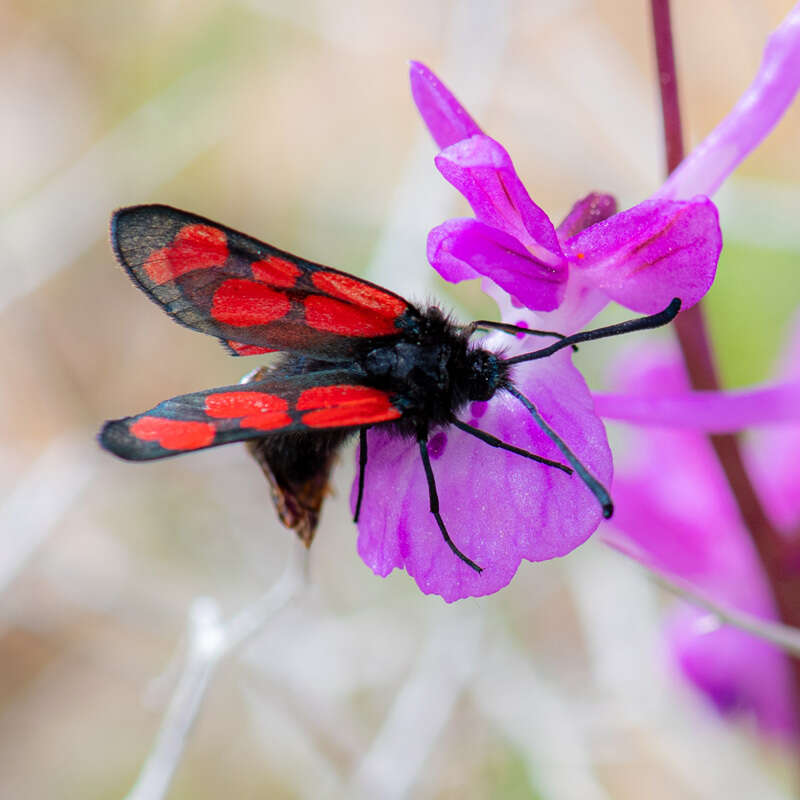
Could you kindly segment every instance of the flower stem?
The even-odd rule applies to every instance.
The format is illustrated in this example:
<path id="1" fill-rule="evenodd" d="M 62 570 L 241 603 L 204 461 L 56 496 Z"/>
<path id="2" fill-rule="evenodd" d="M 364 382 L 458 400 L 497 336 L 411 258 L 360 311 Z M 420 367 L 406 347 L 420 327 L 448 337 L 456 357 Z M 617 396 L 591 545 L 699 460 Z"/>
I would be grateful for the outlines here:
<path id="1" fill-rule="evenodd" d="M 669 175 L 684 158 L 680 111 L 672 35 L 669 0 L 651 0 L 651 8 L 662 110 L 666 151 L 666 170 Z"/>
<path id="2" fill-rule="evenodd" d="M 800 628 L 800 572 L 797 568 L 797 552 L 770 521 L 748 475 L 741 452 L 739 437 L 735 434 L 711 434 L 709 438 L 732 492 L 744 523 L 751 537 L 768 579 L 782 620 L 787 625 Z M 684 155 L 670 14 L 670 0 L 650 0 L 661 96 L 668 175 L 677 167 Z M 678 315 L 675 325 L 679 343 L 692 387 L 697 390 L 720 390 L 720 385 L 703 310 L 700 303 Z M 800 730 L 800 660 L 792 658 L 795 692 L 795 714 Z"/>

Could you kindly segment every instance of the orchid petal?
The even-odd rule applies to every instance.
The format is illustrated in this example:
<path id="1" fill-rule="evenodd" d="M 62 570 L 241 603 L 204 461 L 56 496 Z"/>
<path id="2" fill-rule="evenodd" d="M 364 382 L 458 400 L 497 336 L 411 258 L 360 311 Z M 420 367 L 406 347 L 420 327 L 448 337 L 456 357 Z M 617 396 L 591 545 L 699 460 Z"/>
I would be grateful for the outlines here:
<path id="1" fill-rule="evenodd" d="M 590 193 L 590 194 L 576 202 L 568 214 L 557 228 L 558 239 L 563 242 L 595 224 L 603 221 L 617 212 L 617 204 L 615 199 L 612 195 L 599 193 Z"/>
<path id="2" fill-rule="evenodd" d="M 788 422 L 800 423 L 800 381 L 742 391 L 700 391 L 640 396 L 629 394 L 612 394 L 594 393 L 596 410 L 601 417 L 620 420 L 646 426 L 658 426 L 687 429 L 707 433 L 736 432 L 752 426 Z"/>
<path id="3" fill-rule="evenodd" d="M 627 539 L 640 560 L 654 568 L 688 580 L 719 603 L 767 619 L 778 618 L 770 589 L 725 477 L 708 439 L 696 433 L 649 427 L 639 433 L 614 482 L 614 497 L 616 504 L 611 544 Z M 704 631 L 698 626 L 695 613 L 682 611 L 670 634 L 671 650 L 682 671 L 722 712 L 745 711 L 753 712 L 765 733 L 793 733 L 793 689 L 787 659 L 773 646 L 742 632 Z M 621 388 L 635 396 L 653 396 L 662 390 L 673 396 L 687 391 L 688 380 L 676 354 L 649 347 L 627 355 L 622 365 Z"/>
<path id="4" fill-rule="evenodd" d="M 439 594 L 447 601 L 493 593 L 510 582 L 522 559 L 537 561 L 564 555 L 586 540 L 600 522 L 602 511 L 594 498 L 578 477 L 492 447 L 452 427 L 433 433 L 429 445 L 443 519 L 458 547 L 484 569 L 479 575 L 450 551 L 429 511 L 428 488 L 416 443 L 373 429 L 368 432 L 369 457 L 365 478 L 365 493 L 360 515 L 358 550 L 365 562 L 381 576 L 396 568 L 405 568 L 425 593 Z M 610 482 L 612 460 L 602 425 L 594 413 L 588 388 L 566 352 L 518 370 L 518 387 L 536 403 L 548 423 L 561 435 L 576 454 L 602 482 Z M 473 403 L 462 418 L 510 443 L 549 458 L 561 460 L 561 454 L 514 397 L 499 393 L 487 404 Z M 355 504 L 356 487 L 350 501 Z"/>
<path id="5" fill-rule="evenodd" d="M 543 263 L 566 274 L 566 265 L 554 227 L 544 211 L 533 202 L 519 178 L 508 154 L 500 144 L 487 136 L 477 135 L 448 147 L 436 157 L 435 162 L 442 175 L 465 196 L 479 220 L 518 239 Z"/>
<path id="6" fill-rule="evenodd" d="M 783 530 L 794 531 L 800 523 L 800 451 L 800 425 L 794 424 L 760 430 L 746 454 L 748 467 L 759 494 L 773 522 Z M 795 386 L 800 385 L 800 312 L 795 317 L 787 344 L 783 349 L 776 375 Z"/>
<path id="7" fill-rule="evenodd" d="M 760 68 L 753 82 L 724 120 L 685 158 L 654 196 L 669 199 L 688 199 L 697 194 L 712 195 L 737 166 L 762 140 L 779 120 L 793 100 L 800 86 L 800 4 L 797 4 L 767 41 Z"/>
<path id="8" fill-rule="evenodd" d="M 762 731 L 784 739 L 791 739 L 795 732 L 795 722 L 791 680 L 785 657 L 775 646 L 737 629 L 723 626 L 708 630 L 709 616 L 692 608 L 684 608 L 672 621 L 667 636 L 672 656 L 684 674 L 701 690 L 721 714 L 728 715 L 751 711 Z"/>
<path id="9" fill-rule="evenodd" d="M 432 266 L 448 281 L 455 282 L 485 275 L 505 291 L 530 308 L 548 311 L 556 308 L 562 299 L 564 291 L 563 275 L 535 259 L 517 239 L 504 232 L 471 219 L 456 219 L 434 228 L 428 236 L 428 259 Z"/>
<path id="10" fill-rule="evenodd" d="M 613 491 L 615 512 L 611 526 L 633 543 L 643 562 L 650 566 L 687 579 L 699 586 L 706 586 L 706 579 L 720 573 L 720 565 L 726 556 L 732 562 L 740 562 L 748 546 L 747 536 L 739 523 L 732 534 L 727 526 L 711 522 L 736 520 L 736 507 L 727 490 L 727 485 L 708 443 L 699 436 L 649 429 L 636 437 L 636 453 L 630 453 L 617 471 Z M 727 556 L 715 552 L 724 540 L 728 547 L 728 538 L 735 539 Z M 720 599 L 730 599 L 728 594 L 714 595 Z"/>
<path id="11" fill-rule="evenodd" d="M 433 72 L 420 62 L 412 61 L 410 65 L 410 79 L 412 96 L 422 117 L 439 148 L 444 148 L 458 141 L 481 133 L 481 130 L 465 109 Z"/>
<path id="12" fill-rule="evenodd" d="M 572 264 L 582 272 L 587 280 L 618 302 L 641 313 L 654 313 L 662 309 L 675 297 L 680 297 L 684 310 L 698 302 L 709 289 L 713 281 L 722 243 L 716 207 L 708 198 L 698 197 L 690 201 L 649 200 L 593 226 L 569 240 L 565 246 Z"/>

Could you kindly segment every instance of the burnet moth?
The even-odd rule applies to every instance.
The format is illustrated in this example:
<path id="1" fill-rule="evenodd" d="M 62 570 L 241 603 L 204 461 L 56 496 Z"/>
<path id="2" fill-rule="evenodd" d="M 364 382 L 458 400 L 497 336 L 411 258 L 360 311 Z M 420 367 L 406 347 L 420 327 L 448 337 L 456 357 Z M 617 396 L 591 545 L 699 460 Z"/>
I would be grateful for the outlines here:
<path id="1" fill-rule="evenodd" d="M 426 443 L 432 430 L 452 425 L 486 443 L 565 472 L 565 479 L 582 479 L 600 503 L 607 519 L 614 509 L 608 492 L 586 469 L 511 380 L 512 366 L 542 358 L 578 343 L 668 324 L 680 310 L 677 297 L 660 313 L 569 336 L 483 320 L 464 325 L 455 324 L 436 307 L 419 308 L 393 292 L 330 267 L 310 262 L 199 216 L 160 204 L 119 209 L 111 219 L 111 239 L 115 254 L 134 282 L 178 323 L 219 339 L 233 356 L 283 352 L 278 365 L 253 371 L 242 383 L 174 397 L 141 414 L 107 422 L 98 436 L 102 446 L 116 455 L 134 461 L 149 460 L 244 440 L 268 477 L 280 519 L 308 544 L 313 537 L 335 454 L 346 439 L 357 433 L 361 439 L 356 522 L 364 492 L 368 429 L 376 425 L 417 442 L 429 489 L 430 511 L 453 554 L 478 572 L 482 568 L 460 550 L 446 526 L 446 500 L 441 508 Z M 509 444 L 458 419 L 459 412 L 471 401 L 487 401 L 500 391 L 514 395 L 558 448 L 567 463 L 552 461 Z M 555 338 L 554 343 L 532 352 L 508 358 L 471 343 L 474 332 L 490 330 Z"/>

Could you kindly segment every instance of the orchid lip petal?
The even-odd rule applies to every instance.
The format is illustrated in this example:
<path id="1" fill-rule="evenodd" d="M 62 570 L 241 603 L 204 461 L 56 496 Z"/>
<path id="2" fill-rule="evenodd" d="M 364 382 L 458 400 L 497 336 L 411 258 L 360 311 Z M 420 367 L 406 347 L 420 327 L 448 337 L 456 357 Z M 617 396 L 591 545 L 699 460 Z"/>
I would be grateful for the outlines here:
<path id="1" fill-rule="evenodd" d="M 572 265 L 583 273 L 585 279 L 621 304 L 641 313 L 654 313 L 662 309 L 675 297 L 680 297 L 684 311 L 705 296 L 713 281 L 722 243 L 716 207 L 708 198 L 700 196 L 688 201 L 649 200 L 594 225 L 564 243 Z"/>
<path id="2" fill-rule="evenodd" d="M 449 602 L 466 597 L 492 594 L 510 582 L 522 560 L 540 561 L 567 554 L 590 536 L 601 520 L 600 506 L 577 477 L 493 447 L 451 426 L 438 440 L 432 467 L 435 476 L 441 515 L 456 546 L 484 569 L 480 575 L 453 555 L 430 513 L 428 488 L 416 444 L 376 428 L 368 432 L 369 452 L 359 527 L 358 551 L 365 563 L 384 576 L 394 568 L 405 568 L 423 592 L 437 594 Z M 514 380 L 525 395 L 534 398 L 543 416 L 598 479 L 608 484 L 611 478 L 611 457 L 601 421 L 595 416 L 588 388 L 567 353 L 559 353 L 551 359 L 518 369 Z M 560 452 L 516 399 L 501 392 L 489 401 L 480 417 L 479 427 L 511 444 L 559 461 Z M 394 498 L 387 520 L 386 496 Z M 354 483 L 350 504 L 354 504 L 358 488 Z"/>
<path id="3" fill-rule="evenodd" d="M 442 175 L 468 199 L 478 220 L 518 238 L 538 260 L 555 268 L 566 268 L 560 244 L 552 223 L 543 210 L 532 201 L 516 172 L 508 154 L 498 142 L 484 135 L 476 135 L 448 147 L 436 157 L 435 162 Z"/>
<path id="4" fill-rule="evenodd" d="M 529 308 L 545 311 L 556 309 L 563 298 L 566 277 L 565 270 L 556 270 L 538 260 L 513 236 L 472 219 L 457 219 L 432 229 L 428 238 L 428 258 L 432 266 L 447 280 L 454 282 L 484 275 Z"/>
<path id="5" fill-rule="evenodd" d="M 681 163 L 654 196 L 672 199 L 687 199 L 697 194 L 712 195 L 737 166 L 762 140 L 780 119 L 793 100 L 800 86 L 800 4 L 797 4 L 767 41 L 759 71 L 752 83 L 728 115 Z"/>
<path id="6" fill-rule="evenodd" d="M 431 134 L 439 147 L 444 148 L 458 141 L 481 133 L 481 130 L 461 104 L 433 72 L 420 62 L 412 61 L 410 65 L 410 79 L 412 95 L 419 111 Z"/>

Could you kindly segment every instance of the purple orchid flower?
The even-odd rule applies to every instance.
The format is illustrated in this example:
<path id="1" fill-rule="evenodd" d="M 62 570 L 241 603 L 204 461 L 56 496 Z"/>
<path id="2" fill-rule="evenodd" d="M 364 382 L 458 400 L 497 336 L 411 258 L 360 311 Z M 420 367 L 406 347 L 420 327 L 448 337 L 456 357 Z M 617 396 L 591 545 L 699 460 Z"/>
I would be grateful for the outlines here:
<path id="1" fill-rule="evenodd" d="M 566 334 L 579 329 L 611 298 L 636 311 L 653 314 L 679 295 L 685 309 L 698 301 L 712 284 L 722 243 L 716 208 L 707 197 L 683 198 L 653 198 L 619 214 L 612 196 L 593 193 L 577 203 L 557 230 L 547 216 L 529 197 L 504 147 L 480 130 L 446 87 L 424 65 L 414 62 L 411 67 L 412 95 L 437 144 L 443 148 L 435 160 L 438 169 L 468 200 L 477 218 L 452 220 L 432 230 L 428 239 L 428 260 L 444 278 L 452 282 L 479 277 L 488 278 L 494 285 L 483 286 L 500 303 L 499 290 L 514 302 L 537 312 L 550 312 L 562 306 L 561 313 L 550 317 L 549 324 L 557 318 Z M 571 302 L 563 304 L 568 292 Z"/>
<path id="2" fill-rule="evenodd" d="M 624 393 L 594 396 L 599 415 L 647 426 L 631 443 L 631 456 L 617 473 L 614 489 L 617 511 L 613 525 L 605 527 L 604 539 L 659 570 L 687 580 L 721 603 L 769 620 L 779 619 L 769 584 L 717 460 L 703 434 L 732 432 L 767 423 L 744 442 L 748 472 L 773 525 L 790 537 L 800 523 L 800 313 L 774 383 L 758 389 L 729 392 L 686 392 L 688 382 L 676 352 L 645 351 L 640 358 L 627 357 L 620 383 Z M 681 673 L 724 715 L 749 714 L 763 733 L 786 739 L 798 737 L 795 690 L 787 658 L 771 644 L 731 627 L 708 627 L 706 615 L 687 606 L 676 613 L 667 633 L 670 650 Z M 800 82 L 800 3 L 769 39 L 758 76 L 728 117 L 672 174 L 658 194 L 667 197 L 702 186 L 707 192 L 716 190 L 729 172 L 763 138 L 795 96 Z"/>
<path id="3" fill-rule="evenodd" d="M 503 322 L 570 333 L 582 328 L 611 298 L 639 312 L 653 312 L 678 295 L 687 306 L 698 301 L 712 283 L 721 246 L 716 209 L 708 198 L 695 195 L 718 188 L 709 175 L 725 177 L 766 134 L 779 117 L 776 85 L 781 87 L 783 108 L 791 101 L 783 85 L 800 79 L 800 69 L 788 77 L 800 39 L 794 30 L 775 48 L 776 34 L 770 41 L 761 71 L 787 70 L 784 78 L 757 80 L 752 91 L 769 97 L 770 114 L 762 112 L 761 95 L 738 105 L 732 114 L 687 160 L 685 179 L 631 209 L 617 214 L 613 197 L 593 193 L 577 203 L 557 229 L 530 198 L 502 145 L 487 137 L 437 77 L 420 63 L 411 64 L 411 89 L 423 119 L 442 151 L 435 161 L 441 172 L 469 201 L 477 218 L 451 221 L 431 231 L 427 250 L 432 264 L 448 281 L 484 276 L 483 288 L 498 302 Z M 567 554 L 589 537 L 601 521 L 601 510 L 585 485 L 559 472 L 491 448 L 455 429 L 435 433 L 428 445 L 445 520 L 458 547 L 485 568 L 481 575 L 453 557 L 428 510 L 428 490 L 416 446 L 370 430 L 365 496 L 360 514 L 358 549 L 364 561 L 380 576 L 404 567 L 425 593 L 437 593 L 447 601 L 493 593 L 509 583 L 523 559 L 539 561 Z M 595 477 L 607 485 L 612 475 L 611 453 L 590 392 L 566 350 L 551 358 L 519 366 L 513 380 Z M 524 409 L 508 395 L 499 394 L 489 403 L 472 403 L 465 420 L 517 446 L 553 459 L 560 455 Z M 514 353 L 535 348 L 496 333 L 484 343 Z M 722 167 L 714 136 L 727 153 L 733 141 L 741 145 Z M 387 514 L 386 496 L 395 499 Z M 354 485 L 351 502 L 354 508 L 357 489 Z"/>
<path id="4" fill-rule="evenodd" d="M 604 539 L 655 569 L 685 579 L 722 604 L 771 621 L 779 619 L 767 579 L 718 462 L 706 437 L 700 432 L 737 430 L 749 423 L 774 423 L 745 442 L 749 471 L 773 523 L 788 535 L 800 522 L 800 334 L 800 314 L 777 383 L 764 389 L 727 394 L 691 392 L 678 352 L 642 348 L 637 355 L 626 355 L 618 383 L 624 394 L 597 397 L 597 410 L 618 416 L 651 403 L 655 411 L 648 420 L 650 426 L 633 435 L 629 454 L 616 473 L 614 488 L 616 512 L 612 525 L 603 532 Z M 673 617 L 668 630 L 669 648 L 680 670 L 723 714 L 750 713 L 763 732 L 785 738 L 797 735 L 793 683 L 788 660 L 775 646 L 733 627 L 707 627 L 707 614 L 685 606 Z M 628 408 L 613 408 L 617 398 Z"/>

